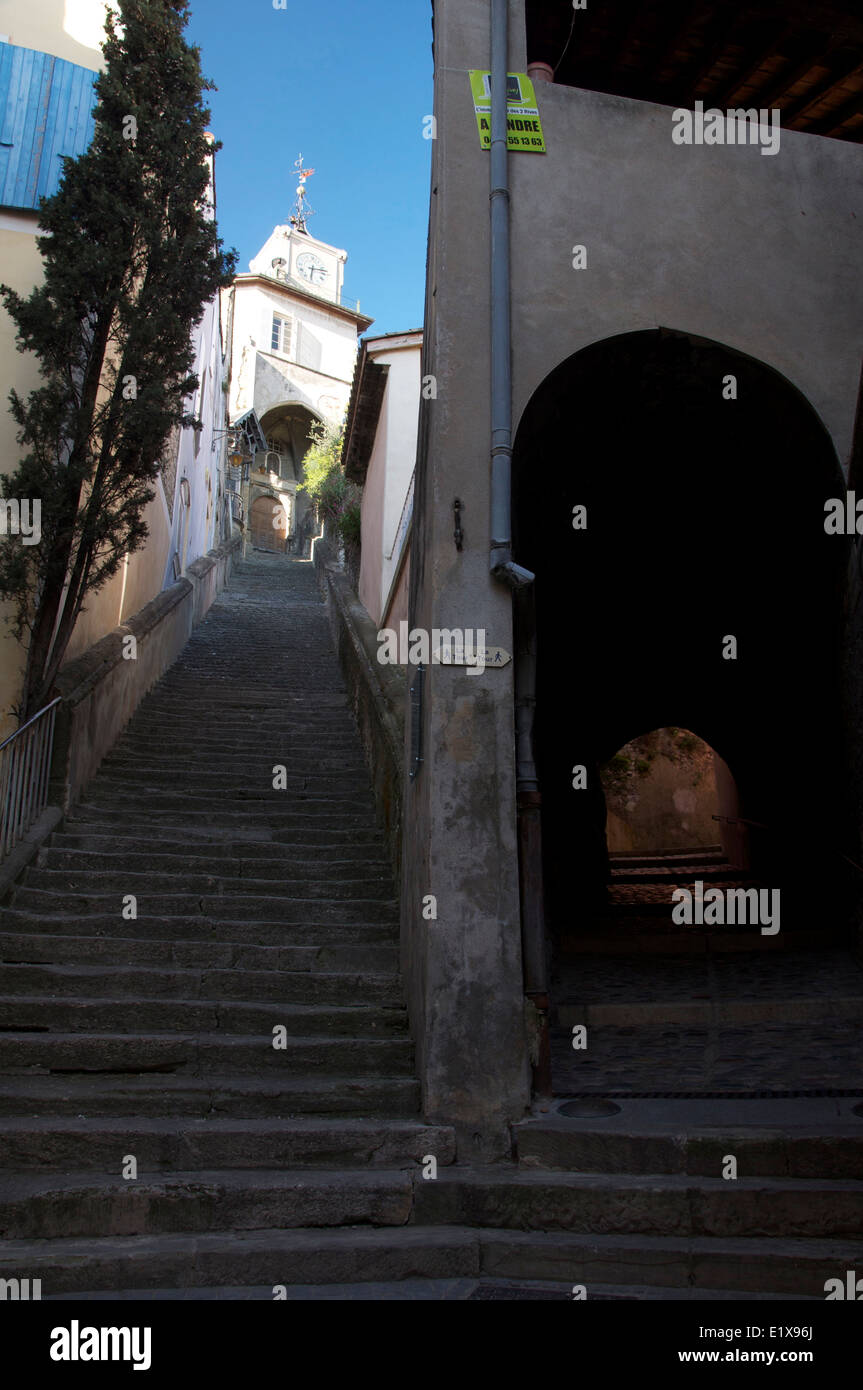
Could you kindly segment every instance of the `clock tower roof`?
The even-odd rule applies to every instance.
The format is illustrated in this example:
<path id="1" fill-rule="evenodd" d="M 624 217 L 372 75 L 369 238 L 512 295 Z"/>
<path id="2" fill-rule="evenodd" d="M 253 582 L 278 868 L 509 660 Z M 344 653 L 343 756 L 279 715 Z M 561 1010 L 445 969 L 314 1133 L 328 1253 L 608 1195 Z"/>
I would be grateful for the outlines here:
<path id="1" fill-rule="evenodd" d="M 320 240 L 307 232 L 301 232 L 287 224 L 276 226 L 257 254 L 249 263 L 249 272 L 263 274 L 273 273 L 273 260 L 283 258 L 290 267 L 292 255 L 299 255 L 306 251 L 315 251 L 322 252 L 344 265 L 348 258 L 345 250 Z"/>

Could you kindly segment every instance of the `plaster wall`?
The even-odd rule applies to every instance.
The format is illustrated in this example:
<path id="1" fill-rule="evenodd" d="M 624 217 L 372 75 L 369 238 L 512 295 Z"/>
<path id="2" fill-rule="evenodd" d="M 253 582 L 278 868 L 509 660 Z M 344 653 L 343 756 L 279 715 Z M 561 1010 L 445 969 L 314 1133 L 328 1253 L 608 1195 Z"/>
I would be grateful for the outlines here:
<path id="1" fill-rule="evenodd" d="M 384 517 L 387 481 L 386 470 L 388 431 L 389 422 L 387 418 L 385 397 L 363 488 L 361 507 L 361 532 L 362 544 L 358 594 L 361 601 L 375 624 L 380 625 L 382 613 L 382 579 L 384 540 Z"/>
<path id="2" fill-rule="evenodd" d="M 362 515 L 362 555 L 359 596 L 373 620 L 380 623 L 400 562 L 407 537 L 399 533 L 416 461 L 417 429 L 421 382 L 421 335 L 416 334 L 397 339 L 377 350 L 370 344 L 369 355 L 375 364 L 389 368 L 377 429 L 363 488 Z"/>
<path id="3" fill-rule="evenodd" d="M 108 7 L 105 0 L 35 0 L 3 0 L 0 4 L 0 31 L 12 44 L 45 53 L 96 71 L 102 66 L 101 43 L 104 37 L 105 14 Z"/>
<path id="4" fill-rule="evenodd" d="M 254 407 L 260 417 L 268 410 L 289 399 L 305 405 L 316 414 L 339 419 L 347 404 L 357 351 L 356 326 L 351 321 L 326 313 L 326 306 L 313 306 L 275 286 L 264 288 L 254 282 L 237 282 L 235 289 L 232 332 L 232 375 L 229 410 L 232 420 Z M 287 315 L 294 319 L 294 333 L 291 352 L 287 355 L 270 351 L 273 313 Z M 320 360 L 314 368 L 298 360 L 304 328 L 320 347 Z"/>
<path id="5" fill-rule="evenodd" d="M 405 795 L 405 868 L 402 898 L 402 957 L 426 1114 L 455 1124 L 461 1158 L 508 1153 L 508 1123 L 522 1115 L 529 1099 L 529 1069 L 524 1025 L 517 862 L 511 665 L 470 677 L 462 667 L 431 666 L 425 679 L 424 763 Z M 488 160 L 479 147 L 466 73 L 489 64 L 488 6 L 484 3 L 444 4 L 435 7 L 435 107 L 438 136 L 433 146 L 432 195 L 423 375 L 436 375 L 437 400 L 422 401 L 411 573 L 411 626 L 485 629 L 488 641 L 512 651 L 511 598 L 488 573 L 489 360 L 488 351 Z M 462 499 L 465 547 L 458 553 L 453 540 L 453 499 Z M 423 918 L 423 898 L 431 893 L 437 898 L 437 920 Z M 410 767 L 410 721 L 407 717 L 406 760 Z"/>
<path id="6" fill-rule="evenodd" d="M 830 432 L 843 468 L 849 460 L 863 345 L 863 294 L 858 273 L 863 222 L 863 150 L 856 144 L 783 130 L 778 155 L 764 156 L 756 146 L 685 146 L 672 144 L 672 111 L 668 107 L 541 83 L 538 96 L 549 155 L 512 155 L 514 392 L 516 422 L 535 388 L 559 362 L 589 343 L 621 333 L 664 326 L 718 341 L 775 367 L 806 396 Z M 587 270 L 572 269 L 574 245 L 587 247 Z"/>

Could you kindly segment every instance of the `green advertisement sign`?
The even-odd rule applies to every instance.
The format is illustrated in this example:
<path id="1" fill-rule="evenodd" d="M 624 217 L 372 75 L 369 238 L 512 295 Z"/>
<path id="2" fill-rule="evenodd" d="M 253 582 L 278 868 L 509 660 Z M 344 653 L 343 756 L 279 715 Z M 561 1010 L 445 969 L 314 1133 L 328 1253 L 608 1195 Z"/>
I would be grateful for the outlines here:
<path id="1" fill-rule="evenodd" d="M 547 153 L 533 82 L 526 74 L 509 73 L 507 77 L 507 102 L 508 150 L 514 152 Z M 489 71 L 471 70 L 469 74 L 481 144 L 482 148 L 488 150 L 491 144 L 491 75 Z"/>

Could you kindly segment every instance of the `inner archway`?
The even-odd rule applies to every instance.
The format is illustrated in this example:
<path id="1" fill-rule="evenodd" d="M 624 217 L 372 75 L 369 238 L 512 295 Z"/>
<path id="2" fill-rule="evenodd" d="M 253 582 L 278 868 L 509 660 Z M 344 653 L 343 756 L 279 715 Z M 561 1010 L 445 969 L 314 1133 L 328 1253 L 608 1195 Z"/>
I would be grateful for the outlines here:
<path id="1" fill-rule="evenodd" d="M 840 946 L 846 938 L 857 883 L 845 857 L 856 852 L 846 784 L 840 673 L 849 539 L 825 533 L 825 502 L 844 496 L 844 483 L 831 439 L 805 397 L 775 370 L 720 344 L 658 329 L 598 342 L 563 362 L 538 388 L 520 420 L 513 458 L 514 558 L 536 576 L 516 605 L 516 693 L 520 758 L 519 811 L 527 992 L 541 1011 L 549 986 L 539 984 L 535 922 L 544 925 L 549 960 L 554 1087 L 560 1095 L 622 1087 L 624 1092 L 653 1093 L 660 1075 L 680 1086 L 684 1065 L 676 1026 L 682 1017 L 698 1022 L 689 1081 L 696 1091 L 735 1080 L 734 1064 L 718 1064 L 709 1046 L 709 1020 L 722 990 L 745 978 L 749 990 L 764 954 Z M 714 751 L 719 832 L 713 846 L 682 845 L 683 860 L 620 867 L 620 825 L 610 824 L 608 767 L 653 733 L 673 730 Z M 534 776 L 525 774 L 525 712 L 533 713 Z M 575 1052 L 581 1019 L 596 1022 L 590 1053 Z M 787 1071 L 787 1085 L 799 1084 L 807 1063 L 799 1059 Z M 681 889 L 692 907 L 689 917 L 674 915 Z M 761 919 L 736 915 L 754 902 Z M 534 829 L 540 805 L 541 853 Z"/>
<path id="2" fill-rule="evenodd" d="M 720 798 L 717 782 L 718 760 L 711 747 L 690 730 L 668 728 L 654 730 L 631 740 L 614 754 L 599 770 L 606 806 L 606 840 L 610 855 L 629 856 L 683 855 L 686 851 L 722 851 L 719 826 Z"/>
<path id="3" fill-rule="evenodd" d="M 725 762 L 736 789 L 738 830 L 746 836 L 750 868 L 760 879 L 787 889 L 788 907 L 802 921 L 831 884 L 831 921 L 843 914 L 841 853 L 854 847 L 846 812 L 839 672 L 847 539 L 824 533 L 825 501 L 845 492 L 832 441 L 805 397 L 774 369 L 719 344 L 665 329 L 629 334 L 592 345 L 562 363 L 536 390 L 521 419 L 514 451 L 513 512 L 516 559 L 534 572 L 536 647 L 535 753 L 541 794 L 546 922 L 553 940 L 580 928 L 604 904 L 609 874 L 605 801 L 599 769 L 632 738 L 659 727 L 694 730 Z"/>

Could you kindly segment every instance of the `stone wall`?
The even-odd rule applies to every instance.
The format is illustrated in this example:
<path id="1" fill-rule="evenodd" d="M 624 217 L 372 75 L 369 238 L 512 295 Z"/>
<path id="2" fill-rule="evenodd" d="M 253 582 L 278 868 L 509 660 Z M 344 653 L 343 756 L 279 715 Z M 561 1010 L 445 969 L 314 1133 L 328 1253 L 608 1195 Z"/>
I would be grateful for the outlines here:
<path id="1" fill-rule="evenodd" d="M 719 823 L 712 818 L 719 811 L 712 748 L 688 730 L 662 728 L 629 742 L 600 770 L 607 809 L 606 835 L 609 852 L 652 852 L 719 845 L 721 838 Z"/>
<path id="2" fill-rule="evenodd" d="M 377 628 L 355 593 L 345 572 L 337 563 L 332 550 L 325 540 L 317 540 L 313 548 L 313 557 L 351 707 L 358 726 L 372 780 L 378 813 L 384 829 L 397 883 L 400 875 L 402 848 L 402 809 L 405 766 L 403 757 L 406 680 L 405 667 L 383 666 L 377 660 Z"/>

